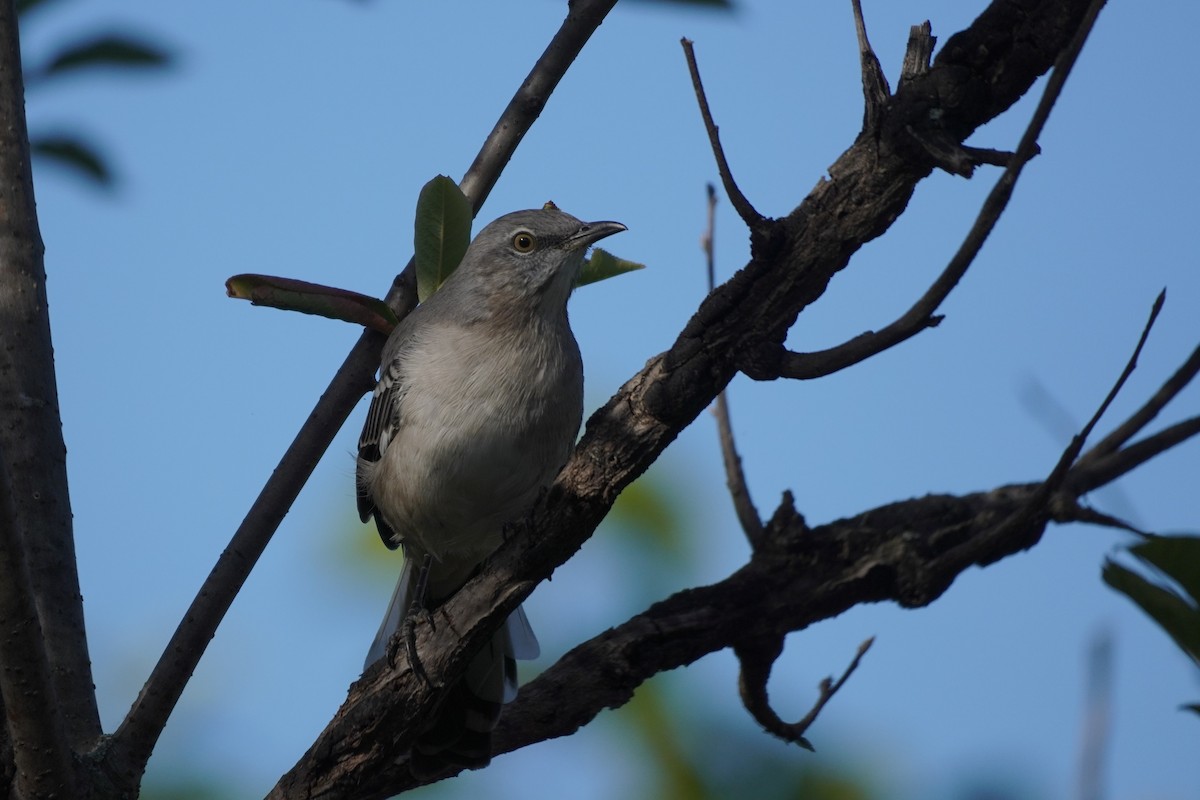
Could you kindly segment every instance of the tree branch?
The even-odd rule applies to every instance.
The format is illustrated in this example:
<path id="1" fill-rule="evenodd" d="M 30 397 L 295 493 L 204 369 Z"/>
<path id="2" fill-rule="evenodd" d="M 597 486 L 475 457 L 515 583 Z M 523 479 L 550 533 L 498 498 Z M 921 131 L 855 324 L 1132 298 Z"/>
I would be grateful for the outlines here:
<path id="1" fill-rule="evenodd" d="M 859 52 L 863 94 L 864 98 L 864 113 L 862 129 L 864 133 L 873 133 L 878 129 L 886 110 L 887 104 L 891 97 L 890 88 L 879 61 L 870 44 L 868 38 L 860 0 L 851 0 Z"/>
<path id="2" fill-rule="evenodd" d="M 5 576 L 0 582 L 0 695 L 4 700 L 6 739 L 10 740 L 14 776 L 12 784 L 0 783 L 6 795 L 16 798 L 65 797 L 73 796 L 73 776 L 70 750 L 51 675 L 24 550 L 24 544 L 13 500 L 13 487 L 5 451 L 0 447 L 0 575 Z"/>
<path id="3" fill-rule="evenodd" d="M 692 41 L 682 37 L 681 41 L 699 107 L 722 182 L 731 203 L 743 221 L 751 231 L 756 231 L 766 220 L 753 206 L 741 191 L 734 179 L 719 138 L 719 130 L 713 118 L 699 73 Z"/>
<path id="4" fill-rule="evenodd" d="M 1081 459 L 1081 464 L 1096 462 L 1114 453 L 1155 418 L 1160 411 L 1200 372 L 1200 347 L 1197 347 L 1176 373 L 1162 385 L 1155 395 L 1122 425 L 1117 428 L 1087 452 Z"/>
<path id="5" fill-rule="evenodd" d="M 76 561 L 48 308 L 42 242 L 35 211 L 16 14 L 12 0 L 0 1 L 0 355 L 0 446 L 10 478 L 12 513 L 29 579 L 30 601 L 36 605 L 43 640 L 38 645 L 48 662 L 68 741 L 79 748 L 90 745 L 101 733 L 92 680 Z M 5 699 L 10 712 L 17 700 L 10 697 Z"/>
<path id="6" fill-rule="evenodd" d="M 431 682 L 416 680 L 401 653 L 394 669 L 374 668 L 352 687 L 345 703 L 309 750 L 273 790 L 270 797 L 385 797 L 415 785 L 405 768 L 393 763 L 439 698 L 436 686 L 450 685 L 472 654 L 530 592 L 585 542 L 623 488 L 642 473 L 757 352 L 780 345 L 800 311 L 816 299 L 858 248 L 887 229 L 933 164 L 908 131 L 934 126 L 960 140 L 1013 104 L 1066 48 L 1088 9 L 1086 0 L 1007 0 L 989 7 L 967 30 L 952 37 L 927 73 L 910 79 L 889 105 L 876 137 L 862 137 L 830 167 L 831 179 L 822 183 L 787 217 L 767 223 L 752 243 L 751 262 L 705 299 L 670 350 L 653 358 L 589 419 L 583 438 L 564 470 L 477 577 L 415 628 L 416 648 Z M 860 603 L 892 599 L 910 606 L 932 602 L 969 563 L 985 564 L 1036 543 L 1050 515 L 1068 513 L 1061 491 L 1047 499 L 1048 511 L 1016 529 L 996 525 L 1021 509 L 1040 483 L 959 498 L 941 497 L 896 504 L 798 538 L 788 533 L 806 529 L 795 509 L 781 508 L 766 530 L 775 545 L 755 553 L 747 566 L 716 587 L 687 590 L 571 652 L 526 689 L 501 720 L 503 750 L 572 732 L 605 707 L 621 705 L 644 678 L 740 641 L 797 630 Z"/>
<path id="7" fill-rule="evenodd" d="M 713 411 L 717 423 L 719 440 L 727 484 L 737 517 L 751 547 L 756 548 L 761 546 L 763 538 L 763 526 L 748 489 L 741 459 L 736 447 L 727 397 L 727 392 L 723 390 L 717 395 Z M 711 294 L 715 287 L 715 224 L 716 190 L 710 182 L 707 186 L 707 211 L 706 230 L 702 238 L 702 247 L 705 253 L 708 290 Z"/>
<path id="8" fill-rule="evenodd" d="M 114 735 L 108 758 L 114 769 L 135 785 L 181 692 L 230 605 L 312 471 L 361 396 L 371 389 L 384 337 L 367 331 L 350 352 L 244 519 L 199 592 L 124 721 Z M 538 117 L 553 89 L 617 0 L 577 0 L 571 4 L 566 19 L 501 116 L 460 184 L 477 212 L 528 129 Z M 402 319 L 417 302 L 412 261 L 394 282 L 386 300 Z"/>

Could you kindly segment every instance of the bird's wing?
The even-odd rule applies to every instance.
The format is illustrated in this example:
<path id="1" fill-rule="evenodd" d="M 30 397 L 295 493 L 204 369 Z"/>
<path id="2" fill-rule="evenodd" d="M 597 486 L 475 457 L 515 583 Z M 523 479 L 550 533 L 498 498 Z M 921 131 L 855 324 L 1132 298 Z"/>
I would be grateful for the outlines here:
<path id="1" fill-rule="evenodd" d="M 388 547 L 394 549 L 399 543 L 395 533 L 376 512 L 376 507 L 370 491 L 370 476 L 387 449 L 401 423 L 401 408 L 405 387 L 401 372 L 401 358 L 393 357 L 383 368 L 372 397 L 365 424 L 358 443 L 357 474 L 357 505 L 361 520 L 365 523 L 374 513 L 381 538 Z"/>

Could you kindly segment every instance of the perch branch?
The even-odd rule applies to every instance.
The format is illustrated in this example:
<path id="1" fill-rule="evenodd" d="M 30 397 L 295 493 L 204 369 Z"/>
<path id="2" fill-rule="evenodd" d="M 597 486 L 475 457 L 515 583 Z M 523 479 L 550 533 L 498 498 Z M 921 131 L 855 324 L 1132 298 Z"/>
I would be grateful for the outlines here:
<path id="1" fill-rule="evenodd" d="M 778 359 L 777 367 L 769 370 L 757 361 L 747 374 L 756 379 L 773 379 L 779 377 L 811 379 L 825 376 L 859 363 L 899 344 L 928 328 L 937 326 L 943 318 L 934 314 L 965 274 L 982 248 L 1007 206 L 1023 168 L 1038 151 L 1037 141 L 1075 63 L 1103 2 L 1097 0 L 1089 10 L 1071 43 L 1058 58 L 1038 105 L 1014 153 L 982 206 L 976 219 L 961 245 L 944 270 L 920 299 L 901 317 L 879 331 L 864 333 L 840 345 L 825 350 L 807 353 L 790 352 L 779 346 L 781 352 L 770 360 Z"/>
<path id="2" fill-rule="evenodd" d="M 699 107 L 722 182 L 731 203 L 741 218 L 751 231 L 757 231 L 766 220 L 753 206 L 741 191 L 733 177 L 722 146 L 720 142 L 718 128 L 713 118 L 699 73 L 692 41 L 683 37 L 681 41 Z"/>
<path id="3" fill-rule="evenodd" d="M 371 387 L 384 337 L 368 331 L 359 339 L 293 441 L 200 590 L 131 709 L 113 737 L 110 760 L 130 781 L 140 775 L 170 714 L 207 645 L 262 552 L 319 460 L 359 399 Z M 578 0 L 571 4 L 565 21 L 510 102 L 462 180 L 461 187 L 477 212 L 521 139 L 539 115 L 549 95 L 616 0 Z M 416 303 L 415 280 L 411 261 L 394 283 L 385 300 L 402 319 Z"/>

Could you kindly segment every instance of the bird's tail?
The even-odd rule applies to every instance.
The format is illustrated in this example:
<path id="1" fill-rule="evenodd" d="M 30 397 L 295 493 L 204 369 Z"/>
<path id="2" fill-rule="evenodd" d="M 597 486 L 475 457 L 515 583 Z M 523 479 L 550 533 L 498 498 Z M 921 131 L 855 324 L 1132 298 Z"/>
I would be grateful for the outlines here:
<path id="1" fill-rule="evenodd" d="M 505 624 L 472 659 L 461 681 L 450 689 L 437 713 L 415 742 L 410 761 L 410 769 L 416 777 L 431 777 L 451 766 L 476 768 L 488 765 L 491 754 L 491 734 L 498 722 L 502 705 L 516 698 L 518 685 L 516 661 L 538 658 L 540 648 L 523 609 L 519 608 L 507 619 Z M 417 575 L 411 559 L 407 559 L 385 616 L 365 661 L 364 670 L 386 654 L 389 641 L 400 628 L 413 602 Z M 446 598 L 428 598 L 432 607 Z"/>

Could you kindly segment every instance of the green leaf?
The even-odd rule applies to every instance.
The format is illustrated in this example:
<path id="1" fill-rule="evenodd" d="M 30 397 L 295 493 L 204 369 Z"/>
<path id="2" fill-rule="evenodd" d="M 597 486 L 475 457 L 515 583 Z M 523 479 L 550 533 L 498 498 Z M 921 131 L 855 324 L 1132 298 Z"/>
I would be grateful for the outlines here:
<path id="1" fill-rule="evenodd" d="M 419 301 L 423 302 L 437 290 L 459 264 L 470 242 L 472 215 L 470 203 L 454 181 L 440 174 L 425 184 L 420 193 L 416 208 L 414 232 L 414 248 Z"/>
<path id="2" fill-rule="evenodd" d="M 1108 558 L 1102 572 L 1104 581 L 1113 588 L 1127 596 L 1171 636 L 1179 647 L 1200 666 L 1200 609 L 1170 589 L 1157 585 Z"/>
<path id="3" fill-rule="evenodd" d="M 623 490 L 611 508 L 608 517 L 610 521 L 632 531 L 634 540 L 642 544 L 652 544 L 661 550 L 660 556 L 667 556 L 679 560 L 688 553 L 682 533 L 686 526 L 668 485 L 653 470 L 640 477 Z"/>
<path id="4" fill-rule="evenodd" d="M 227 295 L 231 297 L 250 300 L 252 304 L 308 313 L 358 324 L 386 335 L 395 327 L 397 320 L 393 311 L 381 300 L 354 292 L 293 279 L 255 274 L 238 274 L 226 280 Z"/>
<path id="5" fill-rule="evenodd" d="M 170 61 L 170 53 L 156 44 L 135 38 L 126 34 L 103 34 L 68 44 L 60 49 L 43 67 L 33 72 L 43 77 L 61 74 L 75 70 L 100 66 L 110 66 L 139 69 L 166 66 Z"/>
<path id="6" fill-rule="evenodd" d="M 33 155 L 49 160 L 77 172 L 100 186 L 111 187 L 114 181 L 114 177 L 106 161 L 91 144 L 80 138 L 69 134 L 38 136 L 31 139 L 30 146 Z"/>
<path id="7" fill-rule="evenodd" d="M 1156 536 L 1129 548 L 1130 552 L 1143 561 L 1154 567 L 1173 580 L 1188 593 L 1194 603 L 1200 605 L 1200 536 Z"/>
<path id="8" fill-rule="evenodd" d="M 582 269 L 576 281 L 576 287 L 582 286 L 619 275 L 638 270 L 644 269 L 645 265 L 619 258 L 600 248 L 595 248 L 590 258 L 586 260 Z"/>

